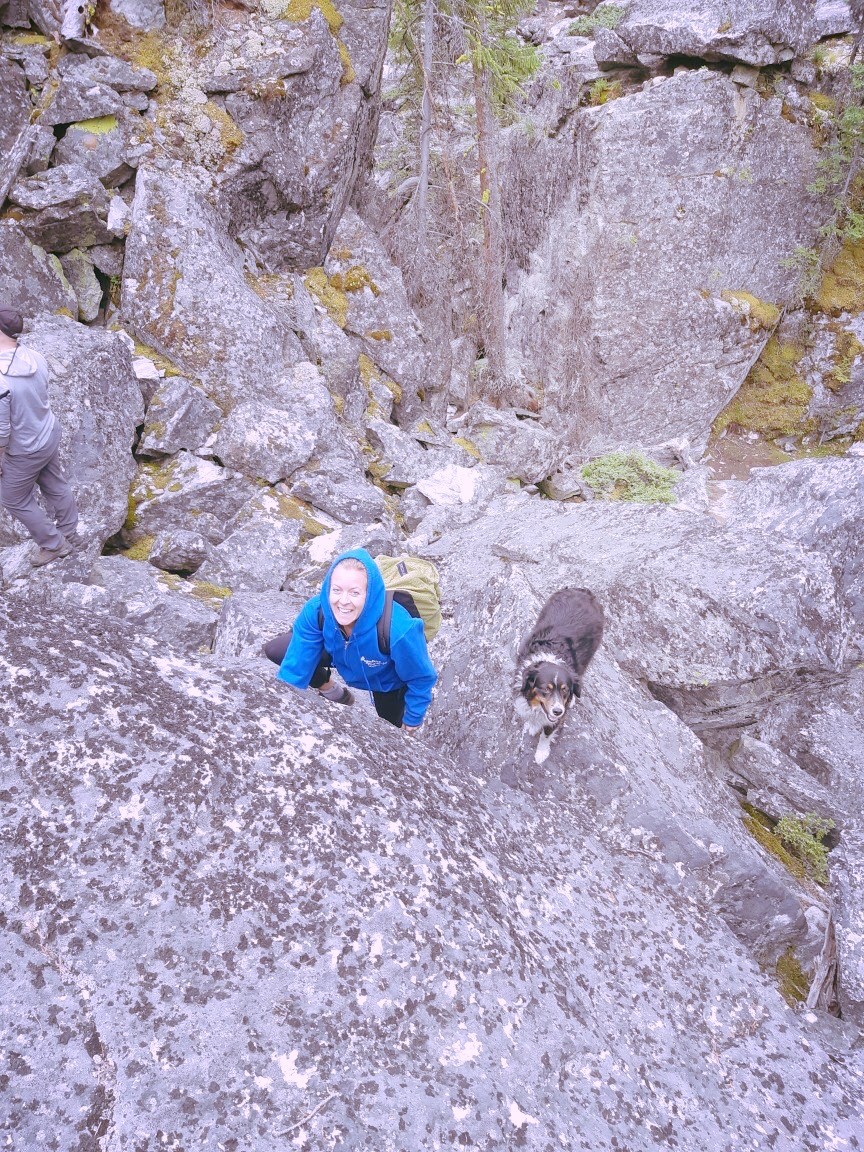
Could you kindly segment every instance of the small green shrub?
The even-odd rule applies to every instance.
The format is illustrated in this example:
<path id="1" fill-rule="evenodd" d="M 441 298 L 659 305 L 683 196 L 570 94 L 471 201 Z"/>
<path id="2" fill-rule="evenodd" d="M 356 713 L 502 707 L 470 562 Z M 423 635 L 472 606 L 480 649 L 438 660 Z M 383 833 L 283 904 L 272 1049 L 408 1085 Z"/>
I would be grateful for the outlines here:
<path id="1" fill-rule="evenodd" d="M 597 28 L 615 29 L 625 15 L 626 10 L 622 7 L 612 4 L 602 4 L 591 15 L 579 17 L 568 26 L 568 34 L 576 36 L 591 36 Z"/>
<path id="2" fill-rule="evenodd" d="M 642 503 L 675 503 L 673 488 L 680 478 L 680 474 L 674 470 L 662 466 L 637 452 L 628 453 L 615 452 L 588 462 L 582 468 L 581 473 L 586 482 L 601 498 Z"/>
<path id="3" fill-rule="evenodd" d="M 589 92 L 589 103 L 593 106 L 599 106 L 618 98 L 622 95 L 622 86 L 620 81 L 609 81 L 604 78 L 599 78 L 590 85 Z"/>
<path id="4" fill-rule="evenodd" d="M 798 817 L 783 816 L 778 822 L 774 830 L 779 839 L 802 861 L 807 872 L 813 880 L 821 885 L 827 884 L 828 876 L 827 860 L 828 848 L 823 842 L 825 835 L 836 826 L 833 821 L 810 812 Z"/>

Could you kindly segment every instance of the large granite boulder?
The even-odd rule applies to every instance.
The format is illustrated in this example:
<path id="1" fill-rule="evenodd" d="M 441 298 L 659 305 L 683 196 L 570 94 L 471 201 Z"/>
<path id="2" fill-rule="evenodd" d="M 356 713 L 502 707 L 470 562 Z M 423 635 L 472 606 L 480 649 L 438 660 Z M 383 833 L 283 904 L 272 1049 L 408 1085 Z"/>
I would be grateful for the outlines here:
<path id="1" fill-rule="evenodd" d="M 61 616 L 69 612 L 85 612 L 96 621 L 115 619 L 128 622 L 133 646 L 143 636 L 155 638 L 164 650 L 174 653 L 209 652 L 215 633 L 217 621 L 228 590 L 206 583 L 182 580 L 177 576 L 161 572 L 149 564 L 114 555 L 98 557 L 85 574 L 71 570 L 65 571 L 62 583 L 40 571 L 27 585 L 15 585 L 5 593 L 12 604 L 35 595 L 43 598 L 51 607 L 52 615 Z"/>
<path id="2" fill-rule="evenodd" d="M 255 484 L 246 477 L 182 450 L 168 461 L 142 465 L 128 493 L 128 512 L 124 526 L 124 535 L 129 542 L 139 542 L 162 531 L 176 529 L 195 530 L 216 545 L 226 536 L 228 522 L 255 493 Z"/>
<path id="3" fill-rule="evenodd" d="M 227 92 L 226 109 L 243 134 L 243 141 L 219 181 L 219 194 L 234 234 L 271 269 L 303 269 L 322 264 L 343 211 L 365 171 L 372 149 L 378 112 L 378 90 L 389 25 L 391 0 L 346 0 L 338 5 L 288 5 L 274 20 L 266 9 L 236 30 L 221 29 L 200 69 L 200 84 L 206 92 Z"/>
<path id="4" fill-rule="evenodd" d="M 25 74 L 20 65 L 0 55 L 0 154 L 6 155 L 17 139 L 19 134 L 29 123 L 29 104 L 27 93 Z"/>
<path id="5" fill-rule="evenodd" d="M 792 542 L 807 552 L 817 552 L 828 561 L 840 594 L 851 617 L 852 627 L 849 639 L 853 655 L 857 648 L 864 652 L 864 456 L 802 461 L 775 468 L 753 468 L 747 483 L 734 486 L 729 503 L 729 526 L 743 532 L 752 532 L 761 537 L 775 537 Z"/>
<path id="6" fill-rule="evenodd" d="M 325 452 L 314 467 L 312 461 L 292 477 L 289 485 L 292 495 L 339 521 L 348 524 L 367 523 L 384 515 L 386 506 L 385 493 L 365 478 L 363 466 L 354 452 Z"/>
<path id="7" fill-rule="evenodd" d="M 796 701 L 801 714 L 819 684 L 843 682 L 842 659 L 851 630 L 846 597 L 831 572 L 831 544 L 800 546 L 747 527 L 720 528 L 707 517 L 663 509 L 626 508 L 594 503 L 567 509 L 541 504 L 530 517 L 517 505 L 490 507 L 482 519 L 445 533 L 421 552 L 441 566 L 445 626 L 433 644 L 433 658 L 443 669 L 430 729 L 436 744 L 452 748 L 464 767 L 531 788 L 544 787 L 571 804 L 586 786 L 595 791 L 603 826 L 647 833 L 665 859 L 701 872 L 686 843 L 692 834 L 702 846 L 713 844 L 716 907 L 749 948 L 773 962 L 788 948 L 807 958 L 812 977 L 825 920 L 809 911 L 825 902 L 757 849 L 744 831 L 737 799 L 725 789 L 726 774 L 688 728 L 727 744 L 744 728 L 762 724 L 779 701 Z M 606 637 L 585 681 L 583 696 L 542 770 L 532 763 L 534 741 L 521 735 L 507 691 L 491 695 L 487 684 L 512 684 L 516 647 L 550 592 L 565 584 L 591 587 L 606 612 Z M 859 875 L 860 859 L 853 822 L 849 873 Z M 852 916 L 861 899 L 857 890 L 846 895 L 842 907 Z M 856 734 L 848 757 L 860 760 L 864 747 Z M 668 701 L 686 724 L 650 698 L 646 686 L 658 700 Z M 799 778 L 797 805 L 808 805 L 808 791 Z M 638 729 L 638 756 L 623 747 Z M 643 715 L 637 723 L 624 718 L 630 707 Z M 458 705 L 467 698 L 478 703 L 470 712 Z M 847 813 L 842 795 L 836 798 L 836 812 Z M 484 656 L 477 660 L 478 636 Z"/>
<path id="8" fill-rule="evenodd" d="M 54 150 L 53 162 L 60 165 L 77 164 L 89 170 L 108 188 L 119 186 L 132 176 L 138 164 L 146 123 L 138 113 L 124 109 L 117 114 L 71 123 Z"/>
<path id="9" fill-rule="evenodd" d="M 146 419 L 138 452 L 142 455 L 171 455 L 184 449 L 192 451 L 201 448 L 208 439 L 221 416 L 220 408 L 208 398 L 202 389 L 182 377 L 169 377 L 157 388 L 147 407 Z"/>
<path id="10" fill-rule="evenodd" d="M 224 658 L 239 657 L 261 657 L 264 644 L 290 630 L 305 601 L 304 597 L 293 592 L 260 592 L 238 591 L 227 601 L 220 616 L 213 644 L 214 655 Z"/>
<path id="11" fill-rule="evenodd" d="M 109 197 L 97 175 L 87 167 L 72 163 L 48 169 L 35 175 L 19 179 L 9 192 L 10 201 L 24 211 L 20 213 L 21 228 L 32 242 L 52 252 L 67 252 L 72 249 L 111 243 L 115 234 L 109 226 Z"/>
<path id="12" fill-rule="evenodd" d="M 284 498 L 265 489 L 240 510 L 226 526 L 226 538 L 214 548 L 198 570 L 198 578 L 219 585 L 256 592 L 279 590 L 291 572 L 301 569 L 306 564 L 306 555 L 300 547 L 303 524 L 293 515 L 285 515 Z"/>
<path id="13" fill-rule="evenodd" d="M 126 343 L 120 336 L 98 328 L 89 328 L 62 317 L 38 320 L 23 340 L 46 356 L 51 375 L 49 392 L 51 407 L 62 426 L 61 460 L 76 494 L 84 533 L 90 541 L 104 542 L 119 530 L 127 516 L 128 488 L 136 470 L 132 450 L 136 426 L 143 418 L 143 405 Z M 0 523 L 0 544 L 26 538 L 3 511 Z"/>
<path id="14" fill-rule="evenodd" d="M 343 708 L 290 690 L 259 664 L 229 666 L 172 652 L 127 625 L 72 608 L 58 619 L 36 597 L 19 606 L 0 605 L 0 660 L 18 676 L 15 694 L 0 694 L 3 884 L 0 900 L 10 992 L 0 1004 L 6 1063 L 4 1126 L 20 1147 L 37 1148 L 46 1130 L 59 1148 L 79 1147 L 103 1133 L 119 1147 L 166 1132 L 178 1146 L 277 1149 L 289 1138 L 319 1148 L 560 1147 L 562 1132 L 571 1144 L 647 1152 L 664 1140 L 687 1152 L 752 1144 L 754 1130 L 773 1148 L 853 1146 L 863 1122 L 861 1054 L 840 1021 L 790 1012 L 768 977 L 729 931 L 709 899 L 731 867 L 747 873 L 747 854 L 732 862 L 703 809 L 711 798 L 710 782 L 673 777 L 662 846 L 644 822 L 644 783 L 677 766 L 698 767 L 698 752 L 669 715 L 624 683 L 607 657 L 591 682 L 586 731 L 582 760 L 571 768 L 572 804 L 491 789 L 456 763 L 456 753 L 394 730 L 364 710 Z M 526 596 L 513 614 L 493 595 L 498 624 L 517 623 L 532 609 Z M 672 806 L 680 801 L 688 829 L 675 825 Z M 615 727 L 629 715 L 628 738 Z"/>
<path id="15" fill-rule="evenodd" d="M 637 56 L 683 56 L 711 61 L 734 60 L 759 67 L 787 62 L 808 49 L 816 37 L 813 0 L 735 0 L 731 4 L 724 0 L 701 0 L 683 5 L 675 0 L 629 0 L 623 20 L 615 27 L 615 32 Z"/>
<path id="16" fill-rule="evenodd" d="M 124 325 L 144 342 L 170 359 L 183 373 L 200 381 L 211 398 L 227 410 L 241 398 L 267 400 L 275 381 L 296 363 L 306 360 L 299 343 L 285 321 L 258 296 L 245 280 L 242 251 L 228 236 L 218 215 L 197 190 L 191 174 L 168 174 L 144 168 L 138 173 L 124 265 L 121 311 Z"/>
<path id="17" fill-rule="evenodd" d="M 477 402 L 459 422 L 459 431 L 466 442 L 469 450 L 479 454 L 484 463 L 506 469 L 509 475 L 529 484 L 538 483 L 555 471 L 565 454 L 563 434 L 552 428 L 542 426 L 538 420 L 519 415 L 508 409 L 499 410 L 486 403 Z"/>
<path id="18" fill-rule="evenodd" d="M 559 139 L 514 151 L 512 185 L 520 187 L 519 164 L 531 164 L 536 202 L 555 206 L 523 272 L 512 277 L 516 300 L 510 331 L 511 370 L 554 414 L 555 422 L 572 444 L 592 454 L 612 447 L 657 444 L 683 436 L 695 443 L 706 439 L 711 422 L 741 384 L 796 287 L 796 275 L 781 262 L 813 239 L 822 211 L 807 191 L 817 158 L 807 126 L 785 120 L 780 99 L 766 99 L 720 73 L 704 69 L 656 79 L 643 89 L 578 116 L 574 138 Z"/>
<path id="19" fill-rule="evenodd" d="M 0 247 L 5 255 L 0 271 L 0 295 L 5 300 L 12 300 L 27 318 L 44 312 L 53 313 L 64 311 L 77 316 L 78 304 L 75 292 L 66 279 L 61 264 L 56 256 L 46 254 L 45 250 L 32 242 L 15 220 L 0 220 Z"/>

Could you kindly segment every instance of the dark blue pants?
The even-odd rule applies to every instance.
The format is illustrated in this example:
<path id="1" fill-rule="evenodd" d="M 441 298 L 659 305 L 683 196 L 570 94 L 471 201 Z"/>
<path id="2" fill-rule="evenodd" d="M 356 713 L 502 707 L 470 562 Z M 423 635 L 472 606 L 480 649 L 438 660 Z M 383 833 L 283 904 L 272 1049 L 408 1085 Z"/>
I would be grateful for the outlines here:
<path id="1" fill-rule="evenodd" d="M 396 727 L 402 727 L 404 712 L 405 686 L 389 692 L 373 691 L 372 694 L 377 714 Z M 292 632 L 290 631 L 268 642 L 264 648 L 264 655 L 277 665 L 281 664 L 291 640 Z M 309 686 L 316 689 L 327 683 L 332 673 L 332 656 L 325 650 L 322 654 L 312 676 Z"/>

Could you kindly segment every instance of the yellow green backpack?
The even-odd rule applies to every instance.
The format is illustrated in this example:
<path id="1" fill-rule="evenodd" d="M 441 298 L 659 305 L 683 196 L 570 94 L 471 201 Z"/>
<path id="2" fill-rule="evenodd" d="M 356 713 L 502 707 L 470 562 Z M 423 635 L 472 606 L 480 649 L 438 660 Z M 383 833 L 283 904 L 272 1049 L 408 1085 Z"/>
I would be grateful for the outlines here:
<path id="1" fill-rule="evenodd" d="M 378 643 L 382 654 L 390 655 L 390 628 L 393 600 L 397 602 L 413 617 L 422 619 L 427 643 L 433 639 L 441 625 L 439 574 L 434 564 L 418 557 L 405 555 L 397 557 L 377 556 L 376 563 L 384 580 L 387 591 L 384 610 L 378 624 Z"/>

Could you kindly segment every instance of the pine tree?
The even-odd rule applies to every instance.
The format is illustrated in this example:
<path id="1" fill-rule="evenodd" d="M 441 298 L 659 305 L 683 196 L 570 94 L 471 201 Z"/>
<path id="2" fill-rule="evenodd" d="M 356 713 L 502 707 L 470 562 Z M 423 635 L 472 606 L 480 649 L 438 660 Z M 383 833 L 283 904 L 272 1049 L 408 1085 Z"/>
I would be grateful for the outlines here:
<path id="1" fill-rule="evenodd" d="M 521 82 L 529 78 L 540 64 L 535 50 L 512 35 L 512 26 L 534 5 L 523 0 L 454 0 L 454 12 L 463 25 L 467 50 L 462 59 L 471 63 L 477 137 L 481 214 L 483 233 L 482 303 L 484 347 L 490 377 L 486 390 L 490 397 L 500 398 L 506 391 L 507 383 L 504 277 L 504 247 L 501 208 L 501 189 L 498 168 L 499 147 L 497 119 L 508 111 L 521 91 Z"/>

